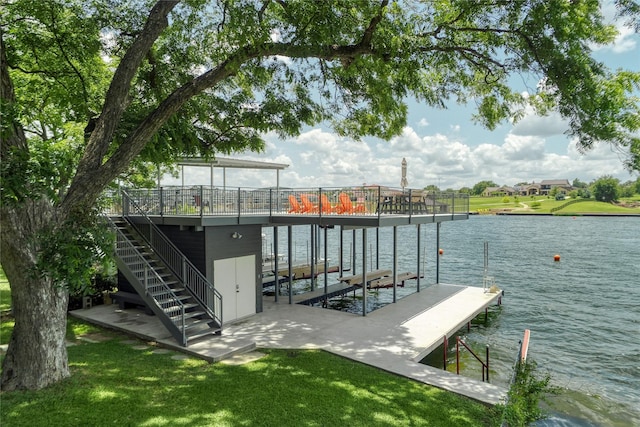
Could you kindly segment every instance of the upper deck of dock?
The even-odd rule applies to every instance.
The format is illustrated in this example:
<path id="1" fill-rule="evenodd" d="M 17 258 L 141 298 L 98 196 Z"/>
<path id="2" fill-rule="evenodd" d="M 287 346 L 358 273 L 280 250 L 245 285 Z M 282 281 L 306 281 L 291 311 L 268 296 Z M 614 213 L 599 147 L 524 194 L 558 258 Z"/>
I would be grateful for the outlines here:
<path id="1" fill-rule="evenodd" d="M 376 186 L 292 189 L 288 188 L 231 188 L 208 186 L 170 186 L 150 189 L 130 189 L 123 192 L 117 191 L 106 195 L 106 213 L 112 215 L 136 215 L 136 211 L 141 211 L 158 223 L 188 226 L 220 226 L 240 224 L 260 224 L 266 226 L 277 226 L 314 224 L 327 226 L 378 227 L 433 223 L 469 219 L 469 199 L 467 194 L 448 192 L 430 192 L 414 189 L 405 189 Z"/>

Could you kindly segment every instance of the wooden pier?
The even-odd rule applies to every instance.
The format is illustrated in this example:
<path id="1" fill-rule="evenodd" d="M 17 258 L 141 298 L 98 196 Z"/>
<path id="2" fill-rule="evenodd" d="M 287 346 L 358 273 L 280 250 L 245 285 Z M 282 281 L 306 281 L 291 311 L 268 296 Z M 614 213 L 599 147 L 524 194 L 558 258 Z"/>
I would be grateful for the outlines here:
<path id="1" fill-rule="evenodd" d="M 394 283 L 394 276 L 388 276 L 369 282 L 368 289 L 375 289 L 388 288 L 393 287 Z M 416 273 L 406 272 L 398 275 L 396 283 L 397 286 L 404 287 L 406 279 L 407 280 L 417 279 L 418 275 Z"/>
<path id="2" fill-rule="evenodd" d="M 292 274 L 296 280 L 303 279 L 307 279 L 311 278 L 311 265 L 297 265 L 292 267 Z M 316 277 L 324 273 L 324 263 L 319 263 L 315 265 L 314 274 Z M 289 273 L 288 268 L 283 268 L 278 270 L 278 275 L 288 277 Z M 331 266 L 331 265 L 327 267 L 327 273 L 333 273 L 339 271 L 339 266 Z"/>
<path id="3" fill-rule="evenodd" d="M 368 284 L 372 281 L 380 279 L 391 275 L 393 271 L 389 270 L 380 269 L 382 270 L 376 270 L 366 273 L 366 276 Z M 350 285 L 362 285 L 363 279 L 363 274 L 355 274 L 357 275 L 345 276 L 339 278 L 340 282 L 344 282 Z"/>
<path id="4" fill-rule="evenodd" d="M 298 304 L 311 305 L 355 291 L 362 288 L 362 274 L 339 277 L 340 283 L 328 285 L 325 293 L 325 287 L 321 286 L 313 291 L 293 296 L 293 301 Z M 390 275 L 392 270 L 378 270 L 367 273 L 367 289 L 380 289 L 393 287 L 394 278 Z M 417 279 L 417 273 L 406 272 L 398 275 L 398 286 L 403 287 L 406 280 Z"/>

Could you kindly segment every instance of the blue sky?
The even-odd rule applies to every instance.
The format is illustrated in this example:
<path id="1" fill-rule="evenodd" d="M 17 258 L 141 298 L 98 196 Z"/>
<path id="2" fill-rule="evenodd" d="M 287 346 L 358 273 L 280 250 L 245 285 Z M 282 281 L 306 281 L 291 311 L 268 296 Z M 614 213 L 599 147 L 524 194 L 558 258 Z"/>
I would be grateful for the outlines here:
<path id="1" fill-rule="evenodd" d="M 331 187 L 373 184 L 400 187 L 401 161 L 406 157 L 409 188 L 422 188 L 433 183 L 443 189 L 469 187 L 482 180 L 491 180 L 500 185 L 513 185 L 519 182 L 537 182 L 544 179 L 578 179 L 589 182 L 603 175 L 612 175 L 622 181 L 635 180 L 638 174 L 631 175 L 623 168 L 620 155 L 608 145 L 602 144 L 585 154 L 578 153 L 575 142 L 565 135 L 566 125 L 558 115 L 542 117 L 529 114 L 515 125 L 508 123 L 490 131 L 472 122 L 473 106 L 450 105 L 446 110 L 429 109 L 414 102 L 409 104 L 408 122 L 402 134 L 388 141 L 372 138 L 356 141 L 338 136 L 325 127 L 318 127 L 307 130 L 297 137 L 283 140 L 274 135 L 267 135 L 266 152 L 238 155 L 233 157 L 289 164 L 288 168 L 280 173 L 280 185 L 284 187 L 304 188 L 309 187 Z M 640 72 L 640 36 L 619 25 L 620 33 L 614 44 L 596 48 L 594 55 L 612 69 L 623 68 Z M 274 171 L 244 170 L 227 169 L 225 176 L 227 185 L 237 187 L 255 187 L 274 186 L 276 181 Z M 185 172 L 185 185 L 209 184 L 210 171 L 199 168 L 187 168 Z M 222 185 L 222 171 L 218 170 L 214 173 L 214 185 Z M 163 179 L 163 185 L 179 184 L 179 180 Z M 613 16 L 614 10 L 611 6 L 604 9 L 605 16 Z M 527 90 L 523 84 L 518 90 Z"/>

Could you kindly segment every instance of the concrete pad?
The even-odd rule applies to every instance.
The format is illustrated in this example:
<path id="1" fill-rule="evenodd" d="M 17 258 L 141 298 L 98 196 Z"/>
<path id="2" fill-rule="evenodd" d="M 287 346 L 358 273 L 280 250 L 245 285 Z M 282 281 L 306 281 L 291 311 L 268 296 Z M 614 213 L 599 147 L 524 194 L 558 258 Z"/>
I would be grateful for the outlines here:
<path id="1" fill-rule="evenodd" d="M 228 359 L 240 354 L 253 352 L 257 348 L 304 349 L 322 349 L 338 355 L 490 404 L 500 403 L 506 396 L 506 389 L 418 363 L 420 359 L 443 341 L 443 336 L 453 334 L 489 305 L 496 304 L 502 294 L 485 294 L 482 289 L 456 285 L 436 284 L 403 298 L 394 304 L 390 304 L 365 316 L 322 308 L 291 304 L 285 299 L 275 303 L 271 296 L 263 300 L 263 312 L 224 327 L 222 335 L 202 338 L 185 348 L 178 345 L 155 316 L 148 316 L 138 309 L 114 310 L 112 306 L 98 306 L 88 310 L 76 310 L 70 314 L 111 328 L 118 329 L 156 341 L 159 345 L 212 362 Z"/>

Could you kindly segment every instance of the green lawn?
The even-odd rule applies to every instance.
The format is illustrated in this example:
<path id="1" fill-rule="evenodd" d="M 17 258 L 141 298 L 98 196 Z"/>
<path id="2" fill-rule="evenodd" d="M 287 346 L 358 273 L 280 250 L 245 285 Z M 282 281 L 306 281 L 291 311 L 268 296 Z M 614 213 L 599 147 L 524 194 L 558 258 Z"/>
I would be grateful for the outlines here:
<path id="1" fill-rule="evenodd" d="M 73 321 L 71 334 L 91 333 L 93 339 L 103 336 L 107 340 L 96 342 L 77 341 L 77 345 L 68 348 L 72 377 L 62 383 L 41 391 L 1 393 L 0 417 L 4 426 L 76 426 L 99 425 L 140 426 L 400 426 L 418 425 L 445 426 L 499 426 L 499 416 L 494 409 L 462 397 L 321 351 L 307 350 L 261 350 L 268 355 L 247 365 L 233 366 L 220 363 L 210 364 L 196 359 L 174 360 L 175 353 L 156 354 L 152 346 L 140 351 L 124 341 L 123 337 L 113 332 L 96 332 L 96 328 Z"/>
<path id="2" fill-rule="evenodd" d="M 266 356 L 254 362 L 238 366 L 219 363 L 212 364 L 193 358 L 177 360 L 172 357 L 180 354 L 173 352 L 156 353 L 157 347 L 149 346 L 142 350 L 134 348 L 146 344 L 141 341 L 127 341 L 128 337 L 69 317 L 67 331 L 67 340 L 75 344 L 68 347 L 71 378 L 46 390 L 0 393 L 0 419 L 3 426 L 77 426 L 100 425 L 137 426 L 393 426 L 425 425 L 438 426 L 496 426 L 500 424 L 500 415 L 497 410 L 460 396 L 321 351 L 279 350 L 261 350 Z M 13 327 L 13 320 L 6 315 L 0 324 L 0 344 L 7 344 Z M 9 295 L 8 283 L 0 269 L 3 290 Z"/>
<path id="3" fill-rule="evenodd" d="M 470 212 L 476 213 L 493 213 L 507 210 L 516 213 L 551 213 L 552 208 L 561 207 L 571 200 L 569 199 L 560 201 L 544 196 L 521 196 L 516 199 L 508 196 L 509 202 L 503 203 L 503 197 L 470 197 Z M 567 207 L 554 212 L 557 215 L 577 215 L 587 213 L 625 213 L 640 214 L 640 207 L 633 208 L 618 206 L 610 203 L 600 202 L 593 200 L 587 200 L 567 205 Z M 638 201 L 638 197 L 633 198 L 622 199 L 629 202 L 634 201 Z M 538 202 L 539 206 L 532 206 Z"/>

